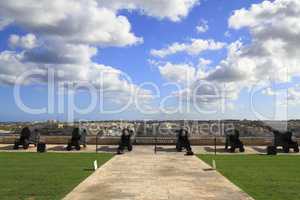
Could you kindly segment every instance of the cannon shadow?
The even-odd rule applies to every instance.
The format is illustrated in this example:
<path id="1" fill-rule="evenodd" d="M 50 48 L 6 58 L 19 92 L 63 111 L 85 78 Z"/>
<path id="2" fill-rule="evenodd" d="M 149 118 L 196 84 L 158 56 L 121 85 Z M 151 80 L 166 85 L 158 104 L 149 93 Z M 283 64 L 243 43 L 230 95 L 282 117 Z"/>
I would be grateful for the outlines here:
<path id="1" fill-rule="evenodd" d="M 58 145 L 50 148 L 47 148 L 47 150 L 54 151 L 66 151 L 66 147 L 62 145 Z"/>
<path id="2" fill-rule="evenodd" d="M 266 153 L 267 152 L 266 149 L 267 148 L 257 147 L 254 146 L 251 148 L 259 153 Z"/>
<path id="3" fill-rule="evenodd" d="M 219 153 L 228 153 L 227 149 L 226 151 L 225 148 L 216 148 L 216 152 Z M 215 148 L 209 147 L 204 147 L 204 150 L 211 153 L 214 152 L 215 152 Z"/>
<path id="4" fill-rule="evenodd" d="M 173 148 L 167 148 L 163 147 L 159 146 L 161 147 L 156 147 L 156 151 L 169 152 L 177 152 L 176 148 L 175 147 Z"/>
<path id="5" fill-rule="evenodd" d="M 103 146 L 102 146 L 98 148 L 97 149 L 98 153 L 99 151 L 102 152 L 114 153 L 117 152 L 118 148 L 118 147 Z"/>

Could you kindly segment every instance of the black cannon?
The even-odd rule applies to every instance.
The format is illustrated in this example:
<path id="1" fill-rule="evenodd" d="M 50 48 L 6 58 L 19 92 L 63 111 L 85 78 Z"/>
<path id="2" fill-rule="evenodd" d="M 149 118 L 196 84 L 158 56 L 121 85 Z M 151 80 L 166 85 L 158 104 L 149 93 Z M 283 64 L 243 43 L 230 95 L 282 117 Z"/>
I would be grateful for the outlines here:
<path id="1" fill-rule="evenodd" d="M 229 150 L 229 152 L 235 152 L 235 149 L 238 148 L 239 148 L 240 153 L 245 151 L 243 142 L 239 139 L 239 131 L 237 129 L 233 129 L 235 130 L 226 133 L 225 148 L 225 150 Z"/>
<path id="2" fill-rule="evenodd" d="M 74 128 L 72 133 L 72 137 L 68 144 L 66 148 L 69 152 L 70 151 L 74 148 L 79 151 L 81 148 L 81 146 L 82 144 L 85 149 L 86 145 L 86 139 L 87 131 L 86 129 Z"/>
<path id="3" fill-rule="evenodd" d="M 121 138 L 119 144 L 118 150 L 117 152 L 118 154 L 122 154 L 123 153 L 125 148 L 126 148 L 126 146 L 128 151 L 132 151 L 133 147 L 132 148 L 131 137 L 133 133 L 133 131 L 128 129 L 129 128 L 126 128 L 122 130 L 122 133 Z"/>
<path id="4" fill-rule="evenodd" d="M 175 132 L 177 132 L 177 133 L 176 149 L 179 153 L 180 152 L 184 149 L 186 149 L 187 152 L 186 155 L 193 155 L 193 152 L 190 144 L 188 131 L 185 129 L 181 129 Z"/>
<path id="5" fill-rule="evenodd" d="M 14 149 L 19 149 L 19 146 L 22 146 L 24 150 L 25 149 L 28 149 L 31 143 L 32 144 L 35 146 L 36 146 L 39 140 L 39 133 L 37 129 L 36 129 L 33 131 L 30 130 L 29 127 L 25 127 L 21 130 L 20 137 L 21 138 L 16 139 L 14 145 Z"/>
<path id="6" fill-rule="evenodd" d="M 281 132 L 280 132 L 276 130 L 274 132 L 273 130 L 274 137 L 273 144 L 272 146 L 268 146 L 267 151 L 267 153 L 271 155 L 275 155 L 277 152 L 277 147 L 280 146 L 282 147 L 283 151 L 284 152 L 288 154 L 291 148 L 295 151 L 293 152 L 299 152 L 299 148 L 298 144 L 292 137 L 293 133 L 291 131 Z"/>

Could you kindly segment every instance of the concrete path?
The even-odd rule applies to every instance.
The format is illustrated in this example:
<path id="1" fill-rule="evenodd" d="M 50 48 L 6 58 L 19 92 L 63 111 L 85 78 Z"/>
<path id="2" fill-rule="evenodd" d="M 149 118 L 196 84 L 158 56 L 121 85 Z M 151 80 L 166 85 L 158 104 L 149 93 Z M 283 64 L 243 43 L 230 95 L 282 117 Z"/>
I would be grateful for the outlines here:
<path id="1" fill-rule="evenodd" d="M 254 200 L 243 192 L 217 172 L 210 170 L 209 166 L 195 156 L 184 156 L 183 153 L 167 152 L 159 152 L 156 155 L 151 151 L 143 149 L 143 151 L 138 151 L 116 156 L 104 165 L 79 185 L 63 199 L 66 200 L 142 200 L 167 200 L 165 199 L 177 200 Z"/>

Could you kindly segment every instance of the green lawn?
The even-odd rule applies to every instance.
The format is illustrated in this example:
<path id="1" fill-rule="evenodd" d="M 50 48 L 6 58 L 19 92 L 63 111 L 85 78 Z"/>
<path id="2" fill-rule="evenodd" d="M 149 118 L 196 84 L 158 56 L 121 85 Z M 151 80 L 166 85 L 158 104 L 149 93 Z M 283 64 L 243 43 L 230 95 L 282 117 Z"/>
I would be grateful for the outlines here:
<path id="1" fill-rule="evenodd" d="M 83 180 L 92 173 L 93 163 L 94 160 L 98 160 L 98 165 L 103 164 L 113 156 L 112 154 L 80 153 L 46 153 L 42 154 L 36 153 L 22 153 L 0 153 L 0 199 L 11 200 L 21 200 L 26 199 L 31 200 L 35 200 L 39 199 L 44 200 L 51 200 L 60 199 L 66 195 L 70 191 Z"/>
<path id="2" fill-rule="evenodd" d="M 300 157 L 291 155 L 291 156 L 286 155 L 278 156 L 254 155 L 199 155 L 200 158 L 209 164 L 212 164 L 212 159 L 216 159 L 217 170 L 247 193 L 257 200 L 293 200 L 300 199 Z"/>

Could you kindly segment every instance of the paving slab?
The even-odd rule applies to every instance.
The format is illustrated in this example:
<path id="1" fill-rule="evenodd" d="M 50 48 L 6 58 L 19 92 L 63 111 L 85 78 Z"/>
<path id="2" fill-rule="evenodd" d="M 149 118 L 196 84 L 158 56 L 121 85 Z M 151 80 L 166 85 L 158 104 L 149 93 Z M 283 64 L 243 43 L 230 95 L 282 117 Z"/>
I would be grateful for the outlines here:
<path id="1" fill-rule="evenodd" d="M 156 154 L 143 149 L 143 151 L 139 150 L 134 152 L 126 153 L 123 155 L 117 155 L 105 164 L 80 184 L 63 199 L 66 200 L 159 200 L 164 200 L 168 199 L 175 200 L 249 200 L 254 200 L 229 181 L 218 172 L 213 170 L 205 163 L 195 156 L 184 156 L 183 153 L 160 151 Z"/>

